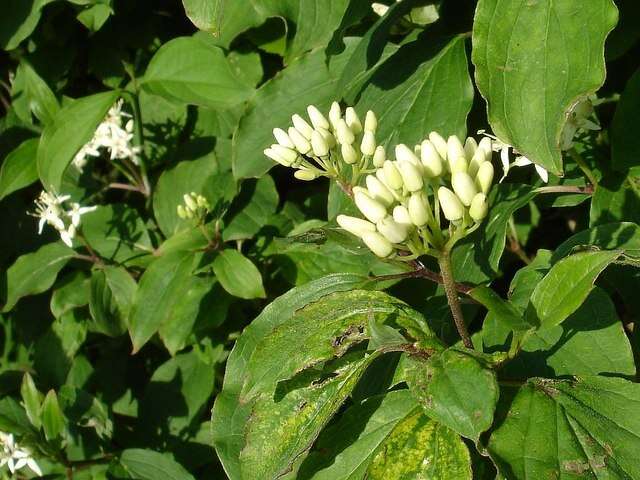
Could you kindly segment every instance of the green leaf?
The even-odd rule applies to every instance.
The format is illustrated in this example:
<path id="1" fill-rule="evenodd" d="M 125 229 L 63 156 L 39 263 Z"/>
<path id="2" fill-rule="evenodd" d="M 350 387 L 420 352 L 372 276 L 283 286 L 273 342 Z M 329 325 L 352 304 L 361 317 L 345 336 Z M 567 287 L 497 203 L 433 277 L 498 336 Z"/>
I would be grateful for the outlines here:
<path id="1" fill-rule="evenodd" d="M 54 390 L 49 390 L 42 404 L 42 425 L 46 439 L 50 441 L 58 438 L 64 432 L 66 420 L 59 404 L 57 396 Z"/>
<path id="2" fill-rule="evenodd" d="M 638 178 L 631 175 L 627 176 L 616 172 L 605 176 L 597 185 L 591 201 L 590 218 L 589 225 L 592 227 L 603 224 L 619 221 L 624 221 L 640 223 L 640 194 L 639 187 L 635 186 L 638 182 Z"/>
<path id="3" fill-rule="evenodd" d="M 231 209 L 228 220 L 223 232 L 223 240 L 228 241 L 252 238 L 261 228 L 267 224 L 270 218 L 276 211 L 280 199 L 274 182 L 270 175 L 266 175 L 254 182 L 248 181 L 243 182 L 242 190 Z"/>
<path id="4" fill-rule="evenodd" d="M 26 413 L 32 425 L 38 430 L 42 424 L 41 417 L 41 394 L 37 389 L 33 380 L 33 379 L 29 373 L 25 373 L 22 382 L 20 391 Z"/>
<path id="5" fill-rule="evenodd" d="M 437 131 L 444 136 L 455 134 L 463 138 L 466 132 L 466 119 L 473 101 L 473 90 L 468 71 L 464 36 L 455 37 L 447 43 L 435 39 L 424 33 L 415 41 L 404 45 L 378 68 L 363 90 L 356 108 L 362 113 L 372 109 L 378 118 L 379 127 L 376 136 L 379 143 L 390 145 L 401 143 L 412 145 L 420 143 L 430 131 Z"/>
<path id="6" fill-rule="evenodd" d="M 296 113 L 304 113 L 307 106 L 312 103 L 323 111 L 327 111 L 330 105 L 338 96 L 335 91 L 339 75 L 348 60 L 355 42 L 350 41 L 345 52 L 333 58 L 328 67 L 323 51 L 317 50 L 294 61 L 258 89 L 256 94 L 248 103 L 248 107 L 235 132 L 233 140 L 233 170 L 236 178 L 260 177 L 275 164 L 263 154 L 263 150 L 275 141 L 271 132 L 274 127 L 285 127 L 291 125 L 291 116 Z"/>
<path id="7" fill-rule="evenodd" d="M 52 243 L 41 247 L 38 251 L 21 256 L 16 261 L 6 272 L 6 300 L 2 310 L 4 312 L 11 310 L 21 297 L 42 293 L 49 289 L 53 284 L 59 272 L 75 254 L 73 250 L 60 243 Z"/>
<path id="8" fill-rule="evenodd" d="M 89 286 L 90 282 L 86 275 L 81 270 L 77 270 L 57 282 L 56 288 L 51 296 L 50 307 L 51 313 L 57 318 L 76 308 L 87 305 L 89 301 Z"/>
<path id="9" fill-rule="evenodd" d="M 122 268 L 108 266 L 103 269 L 93 271 L 90 282 L 89 311 L 93 319 L 96 330 L 110 336 L 119 336 L 127 330 L 126 320 L 137 286 L 132 277 Z M 111 289 L 115 287 L 118 295 Z M 117 303 L 119 298 L 123 304 Z"/>
<path id="10" fill-rule="evenodd" d="M 36 138 L 25 141 L 7 155 L 0 168 L 0 200 L 8 195 L 33 183 L 38 179 L 37 164 L 37 154 L 39 139 Z"/>
<path id="11" fill-rule="evenodd" d="M 141 82 L 142 87 L 155 94 L 173 100 L 207 107 L 224 109 L 235 106 L 247 100 L 254 92 L 253 86 L 235 72 L 222 49 L 192 37 L 180 37 L 165 43 L 152 58 Z"/>
<path id="12" fill-rule="evenodd" d="M 559 144 L 567 113 L 576 101 L 596 91 L 605 81 L 604 44 L 608 33 L 615 27 L 618 16 L 613 0 L 594 0 L 585 4 L 566 0 L 550 2 L 524 2 L 520 0 L 479 0 L 473 25 L 473 43 L 472 60 L 476 67 L 476 82 L 481 93 L 487 102 L 489 121 L 495 134 L 502 140 L 512 145 L 523 155 L 557 175 L 563 173 L 562 158 Z"/>
<path id="13" fill-rule="evenodd" d="M 383 396 L 375 396 L 349 408 L 338 422 L 329 427 L 321 434 L 313 450 L 302 465 L 298 478 L 317 480 L 360 480 L 365 478 L 406 479 L 430 478 L 437 479 L 471 479 L 471 464 L 467 448 L 458 435 L 425 416 L 422 409 L 407 390 L 391 391 Z"/>
<path id="14" fill-rule="evenodd" d="M 52 122 L 60 107 L 56 97 L 44 80 L 40 76 L 33 67 L 26 59 L 22 59 L 16 71 L 16 75 L 12 85 L 12 107 L 15 109 L 16 113 L 25 123 L 29 124 L 33 123 L 32 114 L 43 124 L 46 125 Z"/>
<path id="15" fill-rule="evenodd" d="M 201 283 L 206 281 L 210 287 L 213 283 L 213 279 L 201 278 L 193 274 L 202 255 L 195 255 L 191 252 L 179 251 L 167 254 L 153 261 L 141 277 L 129 316 L 129 331 L 133 345 L 133 353 L 138 352 L 143 345 L 161 328 L 168 323 L 183 322 L 192 324 L 197 316 L 199 308 L 199 300 L 206 292 Z"/>
<path id="16" fill-rule="evenodd" d="M 11 396 L 6 396 L 0 400 L 0 429 L 5 432 L 11 432 L 18 435 L 34 435 L 38 433 L 33 427 L 23 407 L 15 400 Z"/>
<path id="17" fill-rule="evenodd" d="M 13 50 L 34 31 L 40 19 L 42 8 L 54 0 L 7 0 L 3 6 L 4 13 L 0 18 L 0 48 L 7 50 Z"/>
<path id="18" fill-rule="evenodd" d="M 425 410 L 428 415 L 461 435 L 477 442 L 481 433 L 485 431 L 492 425 L 494 413 L 499 394 L 499 389 L 495 373 L 484 366 L 470 354 L 452 349 L 449 349 L 426 360 L 415 360 L 408 381 L 411 390 Z"/>
<path id="19" fill-rule="evenodd" d="M 628 222 L 617 222 L 597 226 L 580 232 L 574 235 L 562 243 L 555 251 L 552 258 L 553 264 L 574 251 L 594 249 L 611 250 L 619 250 L 630 256 L 636 257 L 640 257 L 640 227 L 634 223 Z"/>
<path id="20" fill-rule="evenodd" d="M 46 126 L 41 137 L 37 154 L 38 172 L 41 181 L 46 188 L 60 192 L 65 170 L 75 155 L 92 137 L 98 124 L 103 120 L 109 109 L 116 101 L 119 95 L 118 91 L 109 91 L 92 95 L 78 99 L 63 107 L 56 115 L 52 123 Z"/>
<path id="21" fill-rule="evenodd" d="M 77 18 L 84 26 L 92 32 L 96 32 L 101 29 L 104 24 L 114 12 L 112 8 L 108 5 L 97 3 L 85 9 L 78 13 Z"/>
<path id="22" fill-rule="evenodd" d="M 169 455 L 150 450 L 138 449 L 127 449 L 122 452 L 119 460 L 121 464 L 127 472 L 135 478 L 141 480 L 195 480 L 193 476 L 181 465 L 171 458 Z"/>
<path id="23" fill-rule="evenodd" d="M 640 70 L 638 69 L 628 82 L 617 106 L 611 129 L 611 144 L 612 164 L 613 168 L 620 171 L 624 171 L 632 167 L 640 164 L 640 127 L 635 119 L 640 108 Z"/>
<path id="24" fill-rule="evenodd" d="M 196 27 L 207 32 L 214 34 L 215 36 L 219 35 L 220 28 L 220 24 L 222 20 L 222 15 L 218 13 L 224 8 L 224 0 L 214 0 L 210 1 L 204 0 L 182 0 L 184 6 L 186 15 Z"/>
<path id="25" fill-rule="evenodd" d="M 637 460 L 637 453 L 640 448 L 640 417 L 634 413 L 640 411 L 640 385 L 620 379 L 600 377 L 586 377 L 575 380 L 556 381 L 543 379 L 533 379 L 520 388 L 503 423 L 495 430 L 490 439 L 488 449 L 501 474 L 508 478 L 518 479 L 565 478 L 611 478 L 630 479 L 640 477 L 640 465 Z"/>
<path id="26" fill-rule="evenodd" d="M 266 294 L 264 289 L 260 272 L 251 261 L 236 250 L 230 249 L 225 249 L 218 254 L 213 263 L 213 269 L 217 278 L 226 291 L 235 296 L 246 299 L 259 298 L 265 298 Z"/>
<path id="27" fill-rule="evenodd" d="M 69 385 L 63 385 L 59 391 L 58 396 L 62 410 L 70 425 L 76 425 L 94 429 L 97 435 L 103 439 L 108 439 L 112 437 L 113 431 L 113 422 L 110 416 L 108 407 L 96 398 L 84 391 Z"/>
<path id="28" fill-rule="evenodd" d="M 512 303 L 507 300 L 502 299 L 495 291 L 488 287 L 484 286 L 478 286 L 469 292 L 470 296 L 487 308 L 490 314 L 496 321 L 512 331 L 526 331 L 536 326 L 526 321 L 522 312 L 517 309 Z"/>
<path id="29" fill-rule="evenodd" d="M 560 324 L 582 304 L 591 290 L 593 289 L 595 280 L 606 267 L 620 256 L 620 251 L 588 251 L 575 254 L 557 262 L 538 284 L 532 294 L 530 302 L 526 312 L 526 317 L 529 321 L 538 325 L 542 328 L 548 328 Z"/>

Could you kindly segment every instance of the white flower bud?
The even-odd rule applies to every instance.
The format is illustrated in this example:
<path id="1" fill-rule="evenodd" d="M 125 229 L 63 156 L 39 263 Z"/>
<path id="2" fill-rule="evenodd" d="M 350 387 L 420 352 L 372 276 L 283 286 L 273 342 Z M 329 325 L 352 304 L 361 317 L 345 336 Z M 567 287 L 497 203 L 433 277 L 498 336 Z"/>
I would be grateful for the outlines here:
<path id="1" fill-rule="evenodd" d="M 486 195 L 489 191 L 491 187 L 493 181 L 494 173 L 494 168 L 491 162 L 485 162 L 480 165 L 477 173 L 475 182 L 479 190 Z"/>
<path id="2" fill-rule="evenodd" d="M 299 131 L 293 127 L 288 128 L 288 134 L 294 144 L 297 151 L 301 154 L 307 154 L 311 149 L 311 145 L 308 139 Z M 308 138 L 311 139 L 311 133 Z"/>
<path id="3" fill-rule="evenodd" d="M 196 202 L 194 198 L 192 198 L 196 195 L 188 194 L 183 194 L 183 199 L 187 209 L 193 211 L 197 210 L 198 207 Z"/>
<path id="4" fill-rule="evenodd" d="M 443 171 L 443 161 L 437 150 L 429 140 L 424 140 L 421 145 L 421 160 L 425 175 L 430 178 L 435 178 L 440 176 Z"/>
<path id="5" fill-rule="evenodd" d="M 311 144 L 314 155 L 319 156 L 317 157 L 322 157 L 326 156 L 329 152 L 329 148 L 322 134 L 318 131 L 313 131 L 311 139 Z"/>
<path id="6" fill-rule="evenodd" d="M 376 116 L 374 112 L 370 110 L 366 112 L 364 128 L 365 132 L 370 132 L 375 133 L 377 129 L 377 125 L 378 125 Z"/>
<path id="7" fill-rule="evenodd" d="M 188 218 L 186 210 L 183 205 L 178 205 L 177 208 L 177 213 L 178 217 L 182 219 L 186 219 Z"/>
<path id="8" fill-rule="evenodd" d="M 403 187 L 403 180 L 401 175 L 396 166 L 395 162 L 390 161 L 386 160 L 383 165 L 384 177 L 388 186 L 392 189 L 397 190 Z"/>
<path id="9" fill-rule="evenodd" d="M 429 219 L 429 212 L 426 198 L 424 192 L 418 192 L 411 195 L 408 204 L 408 212 L 412 223 L 416 226 L 420 227 L 426 224 Z"/>
<path id="10" fill-rule="evenodd" d="M 473 137 L 467 137 L 467 138 L 464 145 L 465 157 L 468 159 L 472 158 L 478 147 L 478 143 L 476 141 Z"/>
<path id="11" fill-rule="evenodd" d="M 420 172 L 413 163 L 406 161 L 397 162 L 397 167 L 400 172 L 403 182 L 405 188 L 410 192 L 414 192 L 423 189 L 423 180 Z"/>
<path id="12" fill-rule="evenodd" d="M 479 168 L 482 163 L 485 163 L 486 159 L 486 154 L 483 148 L 478 148 L 469 162 L 468 173 L 474 178 L 477 173 Z"/>
<path id="13" fill-rule="evenodd" d="M 389 6 L 381 3 L 379 3 L 375 2 L 371 4 L 371 7 L 375 14 L 376 14 L 381 17 L 385 15 L 389 9 Z"/>
<path id="14" fill-rule="evenodd" d="M 474 196 L 478 193 L 474 182 L 470 175 L 464 172 L 459 172 L 452 174 L 451 182 L 453 190 L 464 206 L 470 206 Z"/>
<path id="15" fill-rule="evenodd" d="M 359 156 L 357 152 L 352 145 L 348 144 L 341 144 L 341 152 L 344 162 L 348 164 L 353 164 L 357 162 L 359 158 Z"/>
<path id="16" fill-rule="evenodd" d="M 330 107 L 329 116 L 329 120 L 334 130 L 337 130 L 337 126 L 339 122 L 339 121 L 342 117 L 342 112 L 340 106 L 337 101 L 336 103 L 335 100 Z"/>
<path id="17" fill-rule="evenodd" d="M 299 115 L 297 114 L 292 116 L 292 121 L 295 128 L 308 140 L 310 140 L 313 129 L 309 123 Z M 291 133 L 288 134 L 291 136 Z M 295 139 L 294 142 L 295 144 Z"/>
<path id="18" fill-rule="evenodd" d="M 383 258 L 387 257 L 393 253 L 393 246 L 385 237 L 380 234 L 376 232 L 368 232 L 363 235 L 362 238 L 363 241 L 370 250 L 377 256 Z"/>
<path id="19" fill-rule="evenodd" d="M 393 210 L 393 217 L 395 222 L 404 226 L 408 227 L 413 225 L 408 209 L 402 205 L 397 205 Z"/>
<path id="20" fill-rule="evenodd" d="M 210 205 L 208 201 L 205 197 L 201 195 L 197 195 L 196 200 L 198 207 L 206 209 L 210 209 Z"/>
<path id="21" fill-rule="evenodd" d="M 464 207 L 457 196 L 452 191 L 445 187 L 440 187 L 438 190 L 438 197 L 442 211 L 446 219 L 450 221 L 456 221 L 461 219 L 464 214 Z"/>
<path id="22" fill-rule="evenodd" d="M 271 148 L 266 148 L 263 152 L 266 156 L 280 164 L 287 167 L 291 166 L 291 162 L 287 161 L 281 156 L 277 153 Z M 282 147 L 285 148 L 287 147 Z"/>
<path id="23" fill-rule="evenodd" d="M 300 180 L 305 181 L 311 181 L 316 179 L 317 175 L 313 172 L 309 170 L 305 170 L 299 169 L 301 170 L 296 170 L 294 173 L 294 177 Z"/>
<path id="24" fill-rule="evenodd" d="M 465 152 L 461 142 L 456 135 L 451 135 L 447 141 L 447 158 L 451 164 L 452 160 L 456 159 L 460 157 L 465 158 Z"/>
<path id="25" fill-rule="evenodd" d="M 273 131 L 274 136 L 279 144 L 285 147 L 291 148 L 295 148 L 294 144 L 288 135 L 283 129 L 279 128 L 274 128 Z"/>
<path id="26" fill-rule="evenodd" d="M 336 130 L 336 135 L 338 143 L 343 144 L 352 144 L 355 140 L 355 136 L 353 132 L 349 127 L 344 119 L 339 119 L 337 123 Z"/>
<path id="27" fill-rule="evenodd" d="M 447 160 L 447 143 L 441 135 L 436 132 L 431 132 L 429 135 L 429 139 L 443 160 Z"/>
<path id="28" fill-rule="evenodd" d="M 331 126 L 328 121 L 320 111 L 318 108 L 313 105 L 309 105 L 307 108 L 307 111 L 312 124 L 315 129 L 322 128 L 327 129 Z"/>
<path id="29" fill-rule="evenodd" d="M 391 216 L 388 216 L 376 223 L 376 227 L 379 232 L 391 243 L 400 243 L 404 241 L 407 237 L 408 231 L 407 227 L 396 222 L 394 220 Z"/>
<path id="30" fill-rule="evenodd" d="M 332 133 L 327 129 L 322 128 L 318 128 L 317 131 L 321 134 L 327 145 L 329 149 L 333 148 L 336 144 L 336 140 Z"/>
<path id="31" fill-rule="evenodd" d="M 484 150 L 486 155 L 485 160 L 490 161 L 492 156 L 493 148 L 493 146 L 491 138 L 487 137 L 483 137 L 479 143 L 478 148 Z"/>
<path id="32" fill-rule="evenodd" d="M 286 166 L 291 166 L 298 158 L 298 154 L 295 150 L 282 146 L 278 144 L 273 144 L 270 149 L 285 163 L 279 162 Z M 279 161 L 272 157 L 271 158 L 277 161 Z"/>
<path id="33" fill-rule="evenodd" d="M 386 209 L 383 204 L 373 199 L 367 194 L 361 191 L 356 191 L 354 194 L 354 200 L 357 207 L 368 220 L 374 223 L 376 223 L 387 215 Z"/>
<path id="34" fill-rule="evenodd" d="M 373 165 L 378 168 L 382 167 L 386 159 L 386 154 L 385 150 L 383 146 L 380 145 L 376 147 L 373 157 Z"/>
<path id="35" fill-rule="evenodd" d="M 359 134 L 363 130 L 361 122 L 354 108 L 352 107 L 348 107 L 345 112 L 345 119 L 346 123 L 354 134 Z"/>
<path id="36" fill-rule="evenodd" d="M 376 147 L 376 142 L 375 137 L 373 132 L 369 131 L 365 131 L 362 138 L 361 147 L 361 152 L 365 155 L 371 156 L 375 153 Z"/>
<path id="37" fill-rule="evenodd" d="M 486 199 L 486 195 L 483 193 L 479 193 L 474 196 L 469 209 L 469 214 L 474 221 L 479 222 L 485 218 L 488 212 L 488 207 Z"/>
<path id="38" fill-rule="evenodd" d="M 374 224 L 363 219 L 355 217 L 344 215 L 338 215 L 336 219 L 341 228 L 358 237 L 362 237 L 366 233 L 376 232 L 376 228 Z"/>
<path id="39" fill-rule="evenodd" d="M 366 184 L 369 195 L 374 199 L 388 206 L 389 206 L 393 203 L 395 199 L 392 193 L 376 176 L 372 175 L 368 175 L 366 178 Z"/>
<path id="40" fill-rule="evenodd" d="M 401 162 L 409 162 L 416 166 L 420 166 L 420 161 L 412 149 L 410 149 L 406 144 L 400 144 L 395 147 L 395 155 L 397 160 Z"/>
<path id="41" fill-rule="evenodd" d="M 449 169 L 452 175 L 459 172 L 467 172 L 468 168 L 468 164 L 466 160 L 463 156 L 459 156 L 454 158 L 449 157 Z"/>

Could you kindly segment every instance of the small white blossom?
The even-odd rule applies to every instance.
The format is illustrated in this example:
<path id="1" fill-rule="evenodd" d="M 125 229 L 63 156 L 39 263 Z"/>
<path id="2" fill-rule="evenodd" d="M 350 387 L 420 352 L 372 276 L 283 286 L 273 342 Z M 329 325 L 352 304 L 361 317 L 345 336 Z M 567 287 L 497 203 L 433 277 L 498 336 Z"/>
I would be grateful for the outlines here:
<path id="1" fill-rule="evenodd" d="M 13 434 L 9 433 L 0 432 L 0 469 L 6 465 L 11 473 L 13 474 L 26 466 L 34 472 L 37 476 L 42 476 L 42 472 L 37 463 L 32 457 L 31 453 L 28 449 L 22 448 L 15 442 Z"/>
<path id="2" fill-rule="evenodd" d="M 97 207 L 96 206 L 84 207 L 77 203 L 72 203 L 70 209 L 65 209 L 64 203 L 70 199 L 70 195 L 58 195 L 50 192 L 42 191 L 38 198 L 35 202 L 36 208 L 34 216 L 39 217 L 38 230 L 38 234 L 41 234 L 45 224 L 48 224 L 57 230 L 61 239 L 67 246 L 72 247 L 73 241 L 81 222 L 81 215 L 94 211 Z"/>
<path id="3" fill-rule="evenodd" d="M 521 167 L 531 165 L 533 164 L 537 173 L 544 183 L 548 183 L 548 171 L 541 166 L 533 162 L 526 157 L 521 155 L 517 155 L 516 150 L 509 144 L 492 135 L 488 134 L 483 130 L 479 130 L 478 133 L 486 136 L 492 139 L 492 149 L 496 152 L 500 152 L 500 157 L 503 170 L 503 175 L 499 182 L 500 184 L 506 177 L 511 167 Z M 510 163 L 509 154 L 510 149 L 516 156 L 514 161 Z"/>

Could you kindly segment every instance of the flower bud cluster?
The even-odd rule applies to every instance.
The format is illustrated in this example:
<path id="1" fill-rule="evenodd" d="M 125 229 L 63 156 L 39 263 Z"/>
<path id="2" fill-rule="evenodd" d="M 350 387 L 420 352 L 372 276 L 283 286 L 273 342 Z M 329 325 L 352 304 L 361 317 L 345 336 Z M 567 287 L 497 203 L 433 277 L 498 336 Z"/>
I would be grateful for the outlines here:
<path id="1" fill-rule="evenodd" d="M 83 207 L 78 203 L 73 202 L 69 204 L 70 208 L 65 206 L 70 198 L 70 195 L 57 195 L 53 193 L 42 191 L 35 202 L 36 206 L 36 210 L 33 216 L 39 217 L 38 234 L 41 234 L 45 223 L 56 229 L 60 235 L 61 239 L 67 246 L 72 247 L 73 240 L 81 223 L 81 216 L 86 213 L 96 210 L 97 206 Z"/>
<path id="2" fill-rule="evenodd" d="M 211 210 L 210 202 L 203 196 L 193 192 L 183 195 L 184 204 L 182 204 L 177 206 L 177 214 L 182 219 L 203 219 Z"/>
<path id="3" fill-rule="evenodd" d="M 368 111 L 363 122 L 352 106 L 343 111 L 338 102 L 334 102 L 326 116 L 314 105 L 307 106 L 307 119 L 298 114 L 292 115 L 292 125 L 286 129 L 276 128 L 272 131 L 277 142 L 263 151 L 265 155 L 281 165 L 296 169 L 294 175 L 298 180 L 310 181 L 322 176 L 342 179 L 355 184 L 361 172 L 369 167 L 371 162 L 376 166 L 380 166 L 385 160 L 383 148 L 377 145 L 375 135 L 377 128 L 377 119 L 373 111 Z"/>
<path id="4" fill-rule="evenodd" d="M 484 137 L 478 144 L 473 138 L 467 138 L 464 145 L 455 134 L 446 140 L 436 132 L 432 132 L 427 138 L 413 148 L 403 144 L 395 146 L 395 160 L 386 159 L 370 174 L 365 177 L 365 186 L 353 187 L 354 201 L 365 219 L 341 215 L 336 219 L 342 228 L 359 237 L 379 257 L 389 257 L 402 250 L 404 258 L 414 258 L 431 250 L 442 251 L 478 227 L 488 213 L 487 196 L 493 182 L 494 170 L 491 160 L 492 152 L 491 138 Z"/>

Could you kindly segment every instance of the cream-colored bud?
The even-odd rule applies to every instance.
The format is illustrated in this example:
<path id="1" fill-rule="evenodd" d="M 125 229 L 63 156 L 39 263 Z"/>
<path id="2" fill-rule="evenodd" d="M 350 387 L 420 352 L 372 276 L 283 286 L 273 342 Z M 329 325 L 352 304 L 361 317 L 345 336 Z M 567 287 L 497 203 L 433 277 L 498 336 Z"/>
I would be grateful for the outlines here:
<path id="1" fill-rule="evenodd" d="M 338 224 L 345 230 L 352 234 L 356 236 L 361 237 L 366 233 L 375 232 L 376 228 L 374 224 L 366 220 L 355 217 L 344 215 L 338 215 L 336 219 Z"/>
<path id="2" fill-rule="evenodd" d="M 493 150 L 492 139 L 488 137 L 483 137 L 479 143 L 478 147 L 479 149 L 483 149 L 485 152 L 486 156 L 485 160 L 490 161 L 491 159 Z"/>
<path id="3" fill-rule="evenodd" d="M 452 175 L 459 172 L 467 172 L 468 168 L 468 164 L 464 156 L 459 156 L 454 158 L 449 157 L 449 169 Z"/>
<path id="4" fill-rule="evenodd" d="M 329 151 L 329 147 L 322 134 L 318 131 L 314 131 L 312 134 L 311 141 L 312 148 L 314 155 L 319 157 L 323 157 L 327 155 Z"/>
<path id="5" fill-rule="evenodd" d="M 186 210 L 183 205 L 178 205 L 177 208 L 177 213 L 178 217 L 182 219 L 186 219 L 188 218 Z"/>
<path id="6" fill-rule="evenodd" d="M 348 107 L 345 112 L 345 119 L 346 123 L 354 134 L 359 134 L 363 129 L 362 124 L 354 108 L 352 107 Z"/>
<path id="7" fill-rule="evenodd" d="M 327 144 L 327 145 L 329 149 L 333 148 L 336 144 L 336 140 L 333 134 L 327 129 L 322 128 L 318 128 L 317 130 L 322 136 Z"/>
<path id="8" fill-rule="evenodd" d="M 402 205 L 397 205 L 393 210 L 393 217 L 396 222 L 407 227 L 413 225 L 408 209 Z"/>
<path id="9" fill-rule="evenodd" d="M 483 148 L 478 148 L 471 159 L 469 163 L 468 172 L 472 177 L 475 177 L 481 164 L 486 161 L 486 154 Z"/>
<path id="10" fill-rule="evenodd" d="M 292 121 L 294 126 L 307 140 L 311 140 L 311 135 L 313 131 L 313 127 L 303 118 L 297 114 L 292 115 Z M 290 137 L 292 135 L 289 133 Z M 295 144 L 295 139 L 294 142 Z"/>
<path id="11" fill-rule="evenodd" d="M 275 152 L 285 163 L 284 164 L 285 166 L 289 166 L 293 164 L 298 158 L 298 154 L 295 150 L 282 146 L 278 144 L 273 144 L 270 149 Z"/>
<path id="12" fill-rule="evenodd" d="M 344 162 L 348 164 L 354 164 L 359 160 L 359 156 L 357 152 L 353 146 L 349 144 L 341 144 L 341 152 Z"/>
<path id="13" fill-rule="evenodd" d="M 376 146 L 376 142 L 375 137 L 373 132 L 369 131 L 365 131 L 362 138 L 361 147 L 361 152 L 365 155 L 370 156 L 375 153 Z"/>
<path id="14" fill-rule="evenodd" d="M 424 140 L 421 145 L 421 160 L 425 175 L 429 178 L 435 178 L 440 176 L 443 171 L 443 161 L 437 150 L 429 140 Z"/>
<path id="15" fill-rule="evenodd" d="M 479 168 L 477 173 L 475 182 L 477 187 L 480 191 L 486 195 L 489 191 L 491 187 L 493 181 L 494 173 L 494 168 L 491 162 L 488 161 L 481 164 Z"/>
<path id="16" fill-rule="evenodd" d="M 469 215 L 474 221 L 479 222 L 485 218 L 488 212 L 488 205 L 486 199 L 486 195 L 483 193 L 477 193 L 474 197 L 469 209 Z"/>
<path id="17" fill-rule="evenodd" d="M 338 143 L 343 144 L 352 144 L 355 140 L 355 136 L 353 131 L 349 127 L 344 119 L 339 119 L 337 122 L 336 131 L 336 135 Z"/>
<path id="18" fill-rule="evenodd" d="M 377 168 L 378 168 L 382 167 L 386 159 L 386 154 L 385 150 L 383 146 L 380 145 L 376 147 L 373 157 L 373 165 Z"/>
<path id="19" fill-rule="evenodd" d="M 357 207 L 368 220 L 375 223 L 385 217 L 387 213 L 386 209 L 383 204 L 373 199 L 367 194 L 361 191 L 354 192 L 354 200 Z"/>
<path id="20" fill-rule="evenodd" d="M 372 175 L 368 175 L 365 180 L 368 192 L 371 197 L 389 207 L 394 201 L 394 197 L 392 193 L 376 176 Z"/>
<path id="21" fill-rule="evenodd" d="M 198 209 L 197 204 L 195 200 L 191 194 L 183 194 L 183 199 L 187 209 L 194 211 Z"/>
<path id="22" fill-rule="evenodd" d="M 295 146 L 295 149 L 301 154 L 307 154 L 311 149 L 311 145 L 308 139 L 296 128 L 290 127 L 288 130 L 288 134 Z M 311 139 L 311 133 L 308 138 Z"/>
<path id="23" fill-rule="evenodd" d="M 472 158 L 478 147 L 478 143 L 476 141 L 473 137 L 467 137 L 467 138 L 464 145 L 465 157 L 468 159 Z"/>
<path id="24" fill-rule="evenodd" d="M 330 128 L 329 122 L 321 112 L 318 108 L 313 105 L 309 105 L 307 108 L 307 111 L 312 124 L 315 129 L 322 128 L 326 129 Z"/>
<path id="25" fill-rule="evenodd" d="M 459 138 L 455 135 L 451 135 L 447 141 L 447 158 L 451 165 L 451 161 L 460 157 L 465 158 L 465 152 L 462 144 Z"/>
<path id="26" fill-rule="evenodd" d="M 447 160 L 447 143 L 441 135 L 436 132 L 431 132 L 429 135 L 429 139 L 443 160 Z"/>
<path id="27" fill-rule="evenodd" d="M 442 211 L 446 219 L 450 221 L 456 221 L 461 219 L 464 214 L 464 207 L 458 197 L 452 191 L 445 187 L 440 187 L 438 190 L 438 197 Z"/>
<path id="28" fill-rule="evenodd" d="M 294 173 L 295 178 L 296 178 L 303 181 L 311 181 L 317 178 L 317 175 L 313 172 L 309 170 L 296 170 Z"/>
<path id="29" fill-rule="evenodd" d="M 410 149 L 407 145 L 403 144 L 398 144 L 395 148 L 395 155 L 397 160 L 401 162 L 405 161 L 411 163 L 415 166 L 420 165 L 420 161 L 412 149 Z"/>
<path id="30" fill-rule="evenodd" d="M 426 224 L 429 219 L 429 211 L 426 197 L 424 192 L 416 192 L 409 197 L 408 208 L 409 216 L 413 225 L 420 227 Z"/>
<path id="31" fill-rule="evenodd" d="M 387 257 L 393 253 L 393 247 L 391 243 L 383 236 L 377 232 L 368 232 L 363 235 L 362 238 L 363 241 L 370 250 L 377 256 L 383 258 Z"/>
<path id="32" fill-rule="evenodd" d="M 208 200 L 203 196 L 201 195 L 197 195 L 196 200 L 198 207 L 208 210 L 210 209 L 210 204 Z"/>
<path id="33" fill-rule="evenodd" d="M 387 184 L 390 188 L 396 190 L 402 188 L 403 184 L 403 180 L 401 175 L 397 167 L 396 168 L 396 163 L 389 160 L 386 160 L 383 165 L 384 176 Z"/>
<path id="34" fill-rule="evenodd" d="M 451 182 L 453 190 L 464 206 L 470 206 L 474 196 L 478 193 L 478 191 L 473 180 L 470 175 L 464 172 L 459 172 L 452 174 Z"/>
<path id="35" fill-rule="evenodd" d="M 410 192 L 414 192 L 422 189 L 424 184 L 421 174 L 417 167 L 413 163 L 406 161 L 400 161 L 395 163 L 397 163 L 397 167 L 400 172 L 403 182 L 405 188 Z"/>
<path id="36" fill-rule="evenodd" d="M 371 7 L 375 14 L 376 14 L 381 17 L 385 15 L 389 9 L 389 6 L 381 3 L 379 3 L 375 2 L 371 4 Z"/>
<path id="37" fill-rule="evenodd" d="M 364 129 L 366 132 L 370 132 L 375 133 L 377 129 L 378 121 L 377 123 L 377 118 L 374 112 L 370 110 L 366 112 L 365 120 Z"/>
<path id="38" fill-rule="evenodd" d="M 287 161 L 281 156 L 271 148 L 266 148 L 263 152 L 266 156 L 280 164 L 287 167 L 291 166 L 291 162 Z"/>
<path id="39" fill-rule="evenodd" d="M 330 108 L 329 115 L 329 120 L 335 131 L 336 129 L 339 121 L 342 117 L 342 113 L 340 105 L 336 102 L 334 101 L 331 106 Z"/>
<path id="40" fill-rule="evenodd" d="M 285 147 L 291 148 L 295 148 L 294 144 L 288 135 L 283 129 L 279 128 L 274 128 L 273 131 L 274 136 L 279 144 Z"/>
<path id="41" fill-rule="evenodd" d="M 390 242 L 397 244 L 403 242 L 407 238 L 408 232 L 407 227 L 396 222 L 394 220 L 391 216 L 388 216 L 376 223 L 377 230 Z"/>

